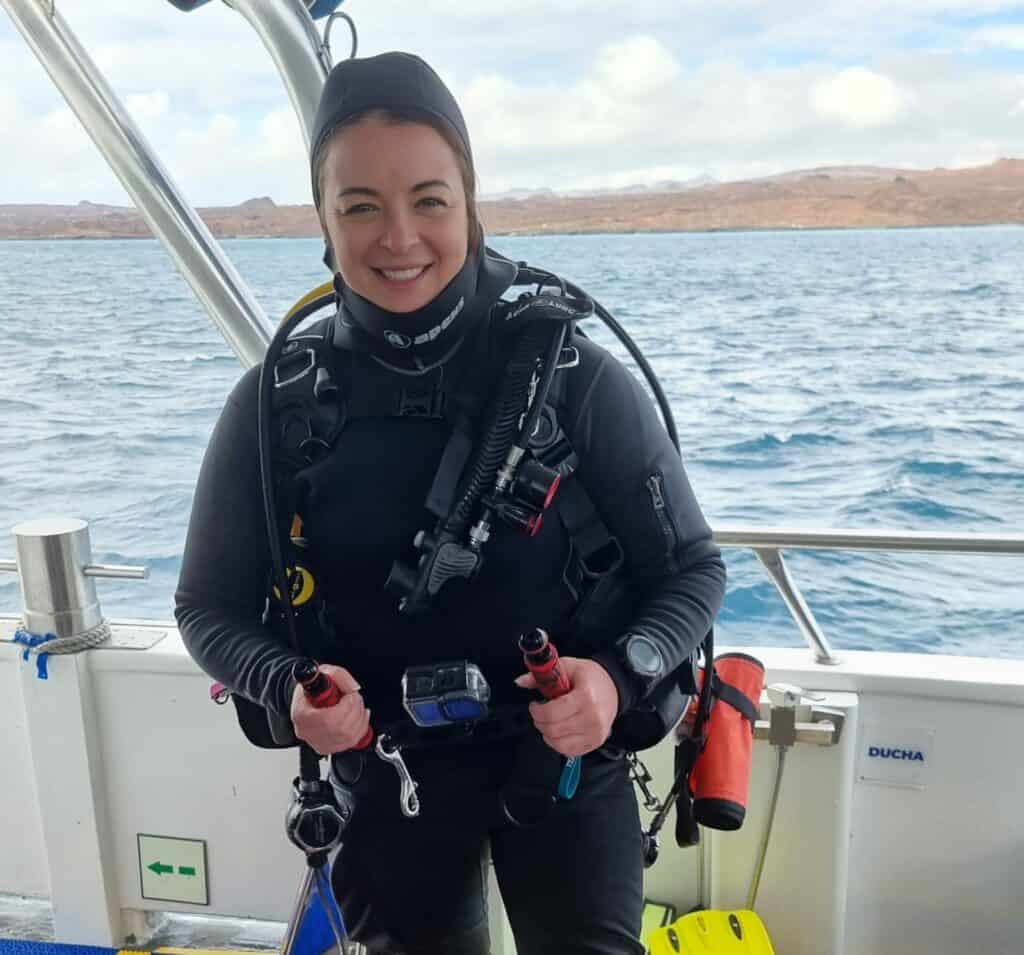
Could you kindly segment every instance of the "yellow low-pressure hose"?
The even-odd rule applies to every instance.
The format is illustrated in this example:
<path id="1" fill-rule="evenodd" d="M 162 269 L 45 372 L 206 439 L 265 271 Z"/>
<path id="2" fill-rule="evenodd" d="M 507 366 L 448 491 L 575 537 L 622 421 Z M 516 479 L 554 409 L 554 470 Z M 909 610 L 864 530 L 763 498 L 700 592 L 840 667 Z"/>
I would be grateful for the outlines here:
<path id="1" fill-rule="evenodd" d="M 297 300 L 284 316 L 279 324 L 282 324 L 295 314 L 301 308 L 320 297 L 325 296 L 333 292 L 333 282 L 325 282 L 324 284 L 310 291 Z"/>

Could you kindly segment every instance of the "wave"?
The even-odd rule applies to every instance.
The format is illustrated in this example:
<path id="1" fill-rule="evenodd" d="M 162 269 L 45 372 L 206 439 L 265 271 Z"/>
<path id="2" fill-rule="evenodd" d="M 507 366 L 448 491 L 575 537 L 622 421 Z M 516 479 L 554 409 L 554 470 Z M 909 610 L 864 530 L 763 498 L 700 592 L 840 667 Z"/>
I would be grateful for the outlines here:
<path id="1" fill-rule="evenodd" d="M 236 363 L 237 361 L 232 355 L 214 354 L 196 353 L 196 354 L 174 357 L 173 361 L 189 364 L 203 364 L 210 363 L 219 364 Z"/>
<path id="2" fill-rule="evenodd" d="M 125 504 L 118 510 L 110 513 L 103 518 L 104 522 L 114 523 L 134 528 L 143 520 L 157 518 L 176 520 L 187 514 L 192 501 L 192 487 L 184 482 L 177 482 L 178 488 L 149 496 L 146 491 L 152 489 L 140 484 L 137 489 L 142 496 Z"/>
<path id="3" fill-rule="evenodd" d="M 1004 290 L 997 285 L 987 283 L 980 283 L 964 288 L 949 289 L 948 294 L 960 297 L 986 297 L 1000 293 Z"/>
<path id="4" fill-rule="evenodd" d="M 760 583 L 748 586 L 731 587 L 726 596 L 721 615 L 724 620 L 768 616 L 773 617 L 786 615 L 787 611 L 774 585 L 766 579 L 764 583 Z"/>
<path id="5" fill-rule="evenodd" d="M 177 573 L 180 569 L 182 554 L 176 554 L 153 556 L 141 555 L 137 553 L 131 554 L 125 554 L 115 551 L 108 551 L 98 554 L 94 553 L 94 559 L 100 563 L 123 565 L 144 565 L 151 573 L 158 572 L 172 572 Z"/>
<path id="6" fill-rule="evenodd" d="M 193 434 L 172 432 L 149 432 L 141 435 L 137 435 L 122 443 L 122 447 L 128 449 L 182 445 L 191 446 L 202 443 L 201 438 Z"/>
<path id="7" fill-rule="evenodd" d="M 967 477 L 975 473 L 975 469 L 970 464 L 960 461 L 930 460 L 912 460 L 899 465 L 898 474 L 910 476 L 921 475 L 943 479 Z"/>
<path id="8" fill-rule="evenodd" d="M 800 432 L 796 433 L 778 432 L 764 432 L 757 438 L 730 444 L 721 449 L 722 451 L 742 454 L 759 453 L 786 448 L 817 447 L 842 445 L 848 442 L 834 436 L 815 432 Z"/>
<path id="9" fill-rule="evenodd" d="M 956 482 L 960 493 L 967 491 L 966 483 L 984 493 L 986 489 L 991 490 L 994 484 L 1007 482 L 1013 486 L 1024 487 L 1024 472 L 1016 469 L 999 467 L 1010 462 L 1003 459 L 995 459 L 986 455 L 975 462 L 948 460 L 911 460 L 900 463 L 896 468 L 891 479 L 892 483 L 902 483 L 908 486 L 915 486 L 914 478 L 924 478 L 927 484 L 950 490 L 951 482 Z M 998 467 L 982 467 L 981 464 L 994 465 Z"/>
<path id="10" fill-rule="evenodd" d="M 110 442 L 113 448 L 119 436 L 113 432 L 101 432 L 97 433 L 81 431 L 62 431 L 57 433 L 48 435 L 35 439 L 34 443 L 51 445 L 52 444 L 76 446 L 99 443 L 106 441 Z"/>
<path id="11" fill-rule="evenodd" d="M 769 317 L 774 318 L 793 318 L 798 317 L 801 313 L 800 308 L 790 305 L 779 305 L 769 313 Z"/>
<path id="12" fill-rule="evenodd" d="M 946 504 L 928 497 L 907 495 L 903 486 L 894 488 L 882 488 L 869 492 L 856 501 L 847 504 L 840 508 L 840 516 L 845 519 L 860 519 L 867 518 L 873 521 L 894 523 L 898 526 L 906 526 L 900 518 L 909 518 L 911 527 L 923 524 L 946 524 L 961 531 L 979 525 L 991 526 L 1002 523 L 999 517 L 971 507 Z"/>
<path id="13" fill-rule="evenodd" d="M 35 402 L 27 401 L 16 399 L 0 398 L 0 412 L 10 411 L 11 412 L 36 412 L 41 410 L 41 406 Z"/>
<path id="14" fill-rule="evenodd" d="M 708 521 L 752 525 L 997 531 L 1017 534 L 1024 525 L 1024 392 L 1015 355 L 1024 354 L 1024 327 L 1011 303 L 1024 294 L 1024 272 L 1016 268 L 1024 230 L 946 230 L 742 234 L 499 238 L 501 251 L 562 270 L 609 307 L 654 359 L 684 438 L 689 475 Z M 44 513 L 79 513 L 92 521 L 94 550 L 112 562 L 147 562 L 153 578 L 149 585 L 104 583 L 104 607 L 123 606 L 124 616 L 166 615 L 204 444 L 241 368 L 154 241 L 47 244 L 47 271 L 62 274 L 68 309 L 59 341 L 37 322 L 47 308 L 37 243 L 6 247 L 0 277 L 18 276 L 7 331 L 12 350 L 0 387 L 0 528 Z M 948 648 L 1008 656 L 1019 605 L 1019 560 L 962 559 L 955 567 L 930 554 L 904 571 L 909 555 L 822 554 L 786 552 L 794 575 L 835 646 Z M 800 644 L 799 634 L 761 565 L 745 550 L 728 549 L 729 585 L 722 640 L 742 633 L 743 642 Z M 315 239 L 230 242 L 235 263 L 272 314 L 284 313 L 299 289 L 320 283 Z M 977 623 L 976 633 L 950 627 L 934 597 L 962 595 L 969 579 L 973 604 L 961 619 Z M 584 326 L 596 341 L 623 355 L 613 335 L 597 320 Z M 83 314 L 83 291 L 96 304 Z M 19 593 L 12 576 L 3 595 Z"/>

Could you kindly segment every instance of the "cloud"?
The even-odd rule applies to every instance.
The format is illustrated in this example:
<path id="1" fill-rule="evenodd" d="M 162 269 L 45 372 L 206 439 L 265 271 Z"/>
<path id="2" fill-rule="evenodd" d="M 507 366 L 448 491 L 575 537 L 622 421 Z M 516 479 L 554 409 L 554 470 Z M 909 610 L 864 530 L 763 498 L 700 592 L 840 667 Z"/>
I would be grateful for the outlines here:
<path id="1" fill-rule="evenodd" d="M 966 44 L 969 49 L 999 49 L 1015 51 L 1024 51 L 1024 25 L 1002 25 L 977 30 L 971 33 Z"/>
<path id="2" fill-rule="evenodd" d="M 537 160 L 556 151 L 595 151 L 607 146 L 631 144 L 640 149 L 678 141 L 677 119 L 692 103 L 690 78 L 683 80 L 681 66 L 670 51 L 656 38 L 636 35 L 596 50 L 590 68 L 570 84 L 519 82 L 495 73 L 486 73 L 456 91 L 466 114 L 478 153 L 492 157 L 523 155 Z"/>
<path id="3" fill-rule="evenodd" d="M 178 131 L 177 139 L 182 151 L 222 161 L 230 155 L 222 150 L 237 146 L 241 126 L 235 117 L 225 114 L 215 114 L 204 128 L 200 129 L 185 128 Z"/>
<path id="4" fill-rule="evenodd" d="M 491 74 L 459 90 L 474 139 L 484 190 L 493 193 L 516 187 L 592 188 L 603 182 L 614 185 L 670 179 L 683 179 L 707 172 L 721 179 L 747 177 L 822 165 L 852 163 L 916 167 L 985 163 L 1004 155 L 1024 155 L 1024 127 L 1005 120 L 1021 101 L 1021 84 L 1017 75 L 980 68 L 966 69 L 954 58 L 914 52 L 868 66 L 838 68 L 823 64 L 754 69 L 737 60 L 719 60 L 687 70 L 677 59 L 665 75 L 673 78 L 634 99 L 595 64 L 617 60 L 614 49 L 597 51 L 594 68 L 566 86 L 534 85 Z"/>
<path id="5" fill-rule="evenodd" d="M 301 135 L 301 128 L 295 112 L 288 107 L 269 112 L 260 123 L 260 134 L 262 138 L 264 155 L 268 158 L 292 161 L 305 166 L 307 158 Z"/>
<path id="6" fill-rule="evenodd" d="M 858 67 L 843 70 L 835 75 L 819 81 L 811 91 L 811 100 L 816 113 L 823 118 L 857 128 L 868 128 L 886 125 L 896 120 L 905 107 L 906 98 L 889 77 L 868 69 Z"/>
<path id="7" fill-rule="evenodd" d="M 157 119 L 167 113 L 170 101 L 167 92 L 160 90 L 151 93 L 130 95 L 125 98 L 125 105 L 136 121 Z"/>
<path id="8" fill-rule="evenodd" d="M 96 148 L 70 109 L 65 106 L 57 106 L 42 113 L 32 113 L 25 109 L 17 97 L 9 92 L 0 99 L 0 122 L 13 143 L 2 143 L 4 159 L 4 181 L 0 202 L 20 203 L 51 202 L 60 203 L 95 197 L 99 202 L 115 196 L 119 199 L 124 195 L 114 175 L 98 157 Z"/>
<path id="9" fill-rule="evenodd" d="M 680 75 L 680 66 L 670 51 L 656 37 L 640 35 L 628 38 L 621 42 L 605 46 L 595 59 L 595 78 L 597 83 L 623 99 L 635 100 L 660 93 Z"/>
<path id="10" fill-rule="evenodd" d="M 180 128 L 169 145 L 168 166 L 174 178 L 198 205 L 232 205 L 259 195 L 269 195 L 279 202 L 290 203 L 310 202 L 308 164 L 297 120 L 291 111 L 281 109 L 269 112 L 253 124 L 242 124 L 231 114 L 215 114 L 204 126 Z M 202 183 L 202 190 L 193 192 L 187 188 L 190 183 Z"/>
<path id="11" fill-rule="evenodd" d="M 126 105 L 159 159 L 188 201 L 195 205 L 235 204 L 255 195 L 271 194 L 280 201 L 307 202 L 309 189 L 304 148 L 297 121 L 289 107 L 274 110 L 245 123 L 232 113 L 216 113 L 198 118 L 169 109 L 169 98 L 162 90 L 126 98 Z M 70 109 L 62 105 L 33 116 L 10 90 L 0 92 L 0 125 L 4 130 L 4 175 L 0 189 L 0 203 L 46 202 L 68 205 L 84 199 L 128 205 L 129 198 Z"/>
<path id="12" fill-rule="evenodd" d="M 1021 28 L 984 19 L 1015 8 L 1008 0 L 863 0 L 859 4 L 822 0 L 810 9 L 804 0 L 630 0 L 523 0 L 514 10 L 471 0 L 347 0 L 345 8 L 359 23 L 361 53 L 408 47 L 427 57 L 452 86 L 467 116 L 485 192 L 517 187 L 588 188 L 712 174 L 722 180 L 843 162 L 927 166 L 987 161 L 1001 155 L 1024 155 L 1021 73 L 985 52 L 1019 48 Z M 187 197 L 197 205 L 236 203 L 256 195 L 270 195 L 278 202 L 308 202 L 308 173 L 298 125 L 282 85 L 254 31 L 227 4 L 209 4 L 194 14 L 182 14 L 166 3 L 138 4 L 136 0 L 62 0 L 60 8 Z M 0 146 L 5 156 L 0 201 L 127 201 L 117 181 L 7 20 L 0 16 Z M 344 48 L 343 28 L 334 32 L 336 51 Z"/>

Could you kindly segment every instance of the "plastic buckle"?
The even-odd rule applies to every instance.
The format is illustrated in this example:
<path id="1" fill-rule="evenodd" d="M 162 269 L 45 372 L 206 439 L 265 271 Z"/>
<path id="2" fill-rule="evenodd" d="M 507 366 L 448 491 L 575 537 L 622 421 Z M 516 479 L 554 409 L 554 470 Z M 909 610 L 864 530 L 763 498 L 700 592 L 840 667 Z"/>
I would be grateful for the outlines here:
<path id="1" fill-rule="evenodd" d="M 437 418 L 443 417 L 445 402 L 445 392 L 435 384 L 428 387 L 414 388 L 403 388 L 399 396 L 397 411 L 398 417 Z"/>
<path id="2" fill-rule="evenodd" d="M 310 348 L 303 351 L 295 352 L 283 357 L 274 367 L 274 388 L 282 388 L 294 383 L 312 372 L 316 366 L 316 354 L 314 349 Z M 280 366 L 286 362 L 290 364 L 295 358 L 306 359 L 306 364 L 297 371 L 282 380 L 280 376 Z"/>
<path id="3" fill-rule="evenodd" d="M 312 465 L 323 459 L 330 449 L 330 444 L 324 439 L 311 434 L 300 443 L 299 450 L 308 464 Z"/>
<path id="4" fill-rule="evenodd" d="M 621 568 L 625 559 L 624 552 L 616 537 L 610 537 L 607 542 L 595 551 L 587 556 L 580 555 L 578 562 L 582 573 L 586 578 L 595 580 L 616 572 Z"/>
<path id="5" fill-rule="evenodd" d="M 580 364 L 580 357 L 578 349 L 574 346 L 569 345 L 562 348 L 556 365 L 556 370 L 575 368 Z"/>

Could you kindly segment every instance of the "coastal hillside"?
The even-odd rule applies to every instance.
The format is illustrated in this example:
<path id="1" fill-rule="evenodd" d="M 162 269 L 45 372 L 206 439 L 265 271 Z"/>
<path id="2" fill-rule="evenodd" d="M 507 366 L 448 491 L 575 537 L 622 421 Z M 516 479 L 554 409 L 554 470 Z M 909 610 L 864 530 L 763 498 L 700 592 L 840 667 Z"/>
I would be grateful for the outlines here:
<path id="1" fill-rule="evenodd" d="M 754 180 L 720 183 L 674 183 L 589 194 L 560 194 L 546 191 L 482 200 L 481 216 L 489 234 L 648 232 L 693 230 L 912 227 L 1024 223 L 1024 159 L 1001 159 L 989 165 L 963 169 L 908 170 L 865 166 L 845 166 L 796 171 Z M 135 209 L 81 202 L 76 205 L 0 205 L 0 238 L 121 238 L 149 236 L 148 228 Z M 217 237 L 262 237 L 315 236 L 321 233 L 312 205 L 279 205 L 265 196 L 230 207 L 200 208 L 199 214 Z"/>

